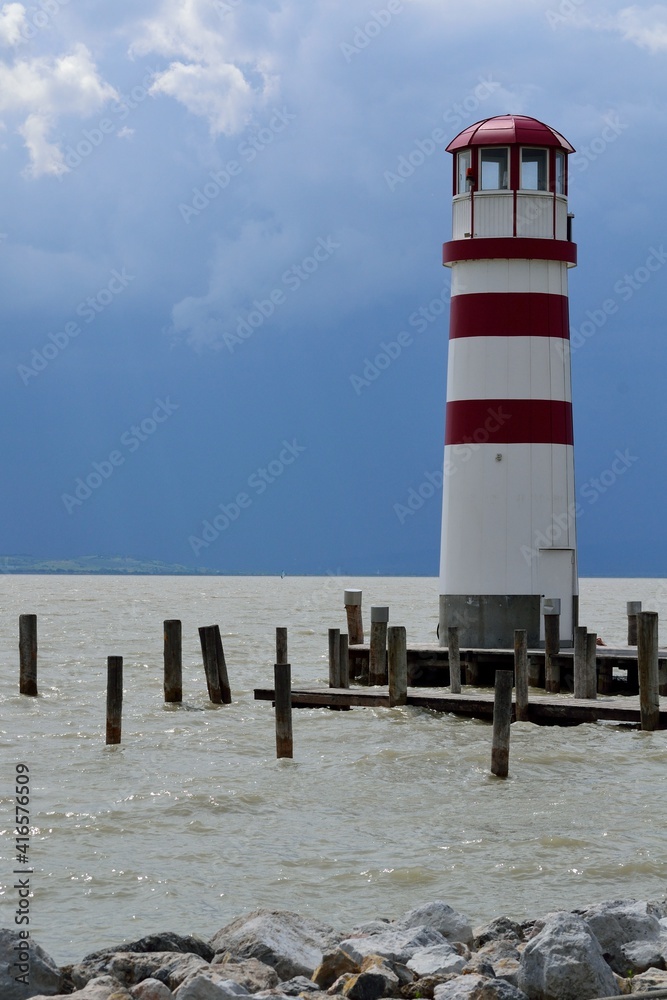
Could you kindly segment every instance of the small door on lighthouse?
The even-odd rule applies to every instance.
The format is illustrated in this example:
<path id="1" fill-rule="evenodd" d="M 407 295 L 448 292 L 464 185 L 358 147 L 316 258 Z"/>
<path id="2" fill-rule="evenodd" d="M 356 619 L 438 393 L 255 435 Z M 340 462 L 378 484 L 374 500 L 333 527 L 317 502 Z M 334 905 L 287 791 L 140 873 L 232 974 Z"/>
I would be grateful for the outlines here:
<path id="1" fill-rule="evenodd" d="M 559 598 L 561 602 L 560 629 L 560 637 L 563 644 L 572 645 L 574 629 L 572 595 L 576 591 L 575 570 L 575 549 L 555 548 L 539 549 L 539 583 L 541 596 L 549 598 Z M 540 628 L 540 640 L 544 642 L 544 621 L 541 615 Z"/>

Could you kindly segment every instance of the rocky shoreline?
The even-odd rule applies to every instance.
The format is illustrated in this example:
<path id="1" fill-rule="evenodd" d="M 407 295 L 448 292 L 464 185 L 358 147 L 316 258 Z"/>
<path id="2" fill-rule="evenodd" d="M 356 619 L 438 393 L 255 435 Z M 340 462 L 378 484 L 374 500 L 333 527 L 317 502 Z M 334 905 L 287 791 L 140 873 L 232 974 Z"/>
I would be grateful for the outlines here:
<path id="1" fill-rule="evenodd" d="M 155 934 L 87 955 L 78 963 L 60 968 L 38 944 L 12 929 L 0 929 L 0 997 L 4 1000 L 220 1000 L 280 1000 L 284 998 L 370 1000 L 581 1000 L 664 990 L 667 997 L 667 901 L 620 900 L 601 903 L 570 912 L 552 912 L 537 920 L 518 922 L 503 916 L 475 929 L 467 918 L 440 900 L 423 904 L 392 920 L 378 919 L 342 933 L 316 920 L 288 911 L 255 910 L 226 925 L 210 940 L 170 932 Z"/>

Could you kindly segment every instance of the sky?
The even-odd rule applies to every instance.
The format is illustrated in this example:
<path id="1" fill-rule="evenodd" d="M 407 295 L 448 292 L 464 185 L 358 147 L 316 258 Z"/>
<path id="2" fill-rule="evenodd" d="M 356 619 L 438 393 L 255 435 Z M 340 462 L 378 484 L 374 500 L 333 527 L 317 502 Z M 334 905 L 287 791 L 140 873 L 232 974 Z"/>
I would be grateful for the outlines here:
<path id="1" fill-rule="evenodd" d="M 580 575 L 667 576 L 665 330 L 667 295 L 667 3 L 629 5 L 608 0 L 376 0 L 116 0 L 40 0 L 0 5 L 0 259 L 2 496 L 0 554 L 62 560 L 92 554 L 161 561 L 231 573 L 438 574 L 450 275 L 441 265 L 441 244 L 451 236 L 451 139 L 473 121 L 508 112 L 545 120 L 571 142 L 569 203 L 580 260 L 569 276 Z"/>

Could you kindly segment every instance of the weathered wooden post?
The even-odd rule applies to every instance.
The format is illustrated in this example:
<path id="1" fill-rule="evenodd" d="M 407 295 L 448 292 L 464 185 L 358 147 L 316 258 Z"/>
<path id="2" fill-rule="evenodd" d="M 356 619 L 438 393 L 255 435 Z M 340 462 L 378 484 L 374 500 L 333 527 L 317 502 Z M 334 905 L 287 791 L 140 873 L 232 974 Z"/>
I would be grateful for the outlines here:
<path id="1" fill-rule="evenodd" d="M 287 627 L 276 627 L 276 664 L 284 664 L 288 662 L 288 644 Z"/>
<path id="2" fill-rule="evenodd" d="M 340 688 L 349 688 L 350 684 L 349 655 L 349 641 L 347 633 L 341 633 L 339 638 L 340 654 Z"/>
<path id="3" fill-rule="evenodd" d="M 459 634 L 458 626 L 448 626 L 448 660 L 450 676 L 450 692 L 453 694 L 461 694 L 461 662 L 460 657 Z"/>
<path id="4" fill-rule="evenodd" d="M 106 714 L 106 745 L 112 745 L 121 744 L 121 727 L 123 692 L 123 656 L 108 656 L 107 661 L 107 691 Z"/>
<path id="5" fill-rule="evenodd" d="M 371 627 L 369 657 L 369 685 L 379 685 L 387 683 L 387 653 L 386 649 L 387 635 L 387 626 L 389 615 L 389 608 L 385 606 L 371 607 Z"/>
<path id="6" fill-rule="evenodd" d="M 348 589 L 344 591 L 344 601 L 347 618 L 348 627 L 349 645 L 363 644 L 364 640 L 362 613 L 362 591 L 358 589 Z"/>
<path id="7" fill-rule="evenodd" d="M 516 699 L 516 721 L 528 721 L 528 669 L 527 646 L 527 630 L 521 629 L 514 629 L 514 664 Z"/>
<path id="8" fill-rule="evenodd" d="M 545 689 L 547 693 L 559 693 L 561 689 L 560 678 L 560 667 L 554 661 L 560 650 L 560 598 L 546 598 L 542 599 L 542 612 L 544 619 L 545 647 Z"/>
<path id="9" fill-rule="evenodd" d="M 182 624 L 180 620 L 164 620 L 163 627 L 164 648 L 163 652 L 164 664 L 164 698 L 166 703 L 182 703 Z"/>
<path id="10" fill-rule="evenodd" d="M 574 689 L 573 693 L 575 698 L 580 699 L 586 698 L 587 682 L 587 630 L 585 626 L 577 626 L 574 631 L 574 652 L 573 659 Z"/>
<path id="11" fill-rule="evenodd" d="M 407 650 L 406 629 L 402 626 L 391 626 L 387 628 L 388 642 L 388 668 L 389 702 L 390 707 L 407 704 Z"/>
<path id="12" fill-rule="evenodd" d="M 19 626 L 20 694 L 31 696 L 38 696 L 37 681 L 37 614 L 20 614 L 19 619 Z"/>
<path id="13" fill-rule="evenodd" d="M 512 693 L 513 671 L 507 670 L 497 670 L 495 676 L 494 712 L 493 717 L 493 736 L 491 770 L 493 774 L 499 777 L 507 777 L 508 773 L 511 717 L 512 717 Z"/>
<path id="14" fill-rule="evenodd" d="M 597 633 L 593 632 L 589 632 L 586 637 L 586 691 L 585 698 L 593 700 L 597 698 L 598 686 L 597 661 Z M 611 688 L 611 677 L 610 679 L 610 690 Z"/>
<path id="15" fill-rule="evenodd" d="M 231 691 L 229 683 L 225 657 L 219 625 L 214 625 L 215 635 L 215 645 L 220 687 L 223 704 L 231 704 L 232 700 Z"/>
<path id="16" fill-rule="evenodd" d="M 293 758 L 292 710 L 291 695 L 291 667 L 289 663 L 274 664 L 275 710 L 276 742 L 276 758 Z"/>
<path id="17" fill-rule="evenodd" d="M 637 646 L 637 616 L 642 610 L 642 601 L 630 601 L 626 603 L 628 624 L 627 641 L 627 646 Z"/>
<path id="18" fill-rule="evenodd" d="M 329 665 L 329 688 L 340 688 L 340 630 L 336 628 L 329 628 L 328 633 Z"/>
<path id="19" fill-rule="evenodd" d="M 658 658 L 658 612 L 640 612 L 637 616 L 637 641 L 639 676 L 640 698 L 641 729 L 647 731 L 653 731 L 659 728 Z"/>
<path id="20" fill-rule="evenodd" d="M 207 626 L 198 628 L 199 633 L 209 698 L 213 704 L 222 704 L 222 694 L 220 686 L 220 676 L 218 668 L 217 649 L 215 626 Z"/>

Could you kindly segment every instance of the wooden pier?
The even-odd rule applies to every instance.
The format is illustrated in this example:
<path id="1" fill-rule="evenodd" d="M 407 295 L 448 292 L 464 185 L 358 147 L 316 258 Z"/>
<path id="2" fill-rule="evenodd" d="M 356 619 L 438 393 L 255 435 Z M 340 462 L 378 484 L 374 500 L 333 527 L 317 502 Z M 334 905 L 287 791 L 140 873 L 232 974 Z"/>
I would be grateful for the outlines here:
<path id="1" fill-rule="evenodd" d="M 565 726 L 602 721 L 637 726 L 641 725 L 639 697 L 610 696 L 600 697 L 594 700 L 574 699 L 570 694 L 552 695 L 535 694 L 531 691 L 528 707 L 528 721 L 540 725 L 558 725 Z M 492 721 L 495 696 L 492 691 L 486 692 L 475 691 L 452 694 L 441 688 L 408 687 L 406 705 L 447 713 Z M 387 686 L 344 688 L 329 688 L 321 686 L 295 689 L 291 692 L 292 707 L 341 709 L 355 707 L 389 707 L 389 692 Z M 254 690 L 255 700 L 275 701 L 275 691 L 270 688 L 258 688 Z M 667 697 L 660 700 L 659 729 L 667 729 Z M 515 706 L 513 702 L 513 721 L 515 716 Z"/>

